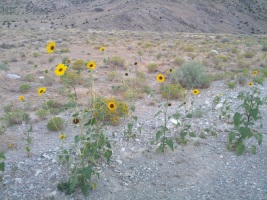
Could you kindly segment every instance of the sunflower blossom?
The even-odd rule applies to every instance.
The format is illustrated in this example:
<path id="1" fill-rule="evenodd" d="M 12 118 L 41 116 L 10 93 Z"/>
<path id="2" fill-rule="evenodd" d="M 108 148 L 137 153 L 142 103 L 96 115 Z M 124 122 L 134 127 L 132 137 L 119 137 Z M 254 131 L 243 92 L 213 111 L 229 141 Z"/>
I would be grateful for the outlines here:
<path id="1" fill-rule="evenodd" d="M 54 73 L 58 76 L 63 76 L 64 75 L 66 70 L 67 70 L 67 66 L 61 63 L 62 64 L 59 64 L 57 65 L 55 70 Z"/>
<path id="2" fill-rule="evenodd" d="M 111 111 L 115 111 L 117 107 L 114 101 L 110 101 L 107 106 L 109 107 L 107 108 Z"/>
<path id="3" fill-rule="evenodd" d="M 46 87 L 41 87 L 39 88 L 38 89 L 38 96 L 39 96 L 45 93 L 46 91 Z"/>
<path id="4" fill-rule="evenodd" d="M 20 101 L 24 101 L 24 96 L 20 96 L 19 99 Z"/>
<path id="5" fill-rule="evenodd" d="M 56 45 L 57 44 L 53 41 L 51 41 L 47 44 L 46 49 L 49 54 L 54 52 Z"/>
<path id="6" fill-rule="evenodd" d="M 97 64 L 93 61 L 89 61 L 87 65 L 87 69 L 88 68 L 91 70 L 95 69 L 96 65 Z"/>
<path id="7" fill-rule="evenodd" d="M 196 89 L 191 92 L 195 95 L 198 95 L 199 94 L 199 90 Z"/>
<path id="8" fill-rule="evenodd" d="M 156 78 L 159 83 L 163 83 L 165 79 L 164 75 L 160 74 L 158 74 Z"/>

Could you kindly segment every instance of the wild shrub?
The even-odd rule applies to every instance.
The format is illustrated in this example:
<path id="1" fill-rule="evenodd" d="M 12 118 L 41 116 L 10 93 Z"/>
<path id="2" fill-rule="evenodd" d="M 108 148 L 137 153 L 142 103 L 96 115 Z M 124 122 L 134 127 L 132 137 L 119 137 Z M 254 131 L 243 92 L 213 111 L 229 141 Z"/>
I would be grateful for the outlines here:
<path id="1" fill-rule="evenodd" d="M 210 80 L 206 71 L 205 70 L 204 66 L 200 63 L 195 61 L 189 61 L 181 66 L 181 68 L 177 69 L 172 75 L 172 81 L 180 84 L 184 87 L 189 88 L 208 88 L 210 85 Z"/>

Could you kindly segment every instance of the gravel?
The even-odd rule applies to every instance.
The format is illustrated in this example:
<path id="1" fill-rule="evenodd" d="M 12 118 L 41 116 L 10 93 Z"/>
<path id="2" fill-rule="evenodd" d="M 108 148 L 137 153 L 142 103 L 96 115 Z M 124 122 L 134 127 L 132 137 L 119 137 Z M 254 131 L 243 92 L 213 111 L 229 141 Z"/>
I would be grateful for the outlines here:
<path id="1" fill-rule="evenodd" d="M 256 156 L 246 150 L 243 156 L 237 156 L 234 152 L 230 152 L 226 149 L 227 133 L 231 125 L 219 120 L 220 108 L 212 109 L 212 101 L 215 94 L 223 93 L 222 99 L 227 95 L 232 97 L 231 106 L 235 107 L 239 104 L 236 98 L 239 91 L 246 88 L 239 87 L 234 90 L 228 90 L 221 80 L 212 83 L 210 88 L 202 91 L 195 99 L 195 106 L 201 105 L 205 111 L 202 117 L 189 119 L 189 122 L 196 133 L 197 137 L 191 139 L 187 145 L 180 145 L 176 144 L 173 152 L 168 149 L 163 153 L 156 153 L 156 145 L 151 144 L 158 126 L 163 123 L 162 116 L 152 118 L 157 111 L 157 106 L 148 106 L 144 99 L 136 102 L 136 113 L 138 117 L 138 121 L 142 126 L 142 134 L 137 134 L 137 138 L 127 141 L 123 136 L 124 124 L 117 127 L 107 127 L 107 134 L 113 145 L 113 155 L 109 164 L 103 162 L 97 169 L 100 173 L 100 179 L 94 179 L 97 184 L 97 189 L 91 192 L 87 199 L 114 199 L 118 200 L 131 199 L 208 199 L 267 200 L 267 156 L 266 120 L 267 110 L 263 105 L 263 128 L 257 127 L 264 135 L 262 144 L 257 150 Z M 6 169 L 0 189 L 0 199 L 6 200 L 13 199 L 69 199 L 73 200 L 84 199 L 79 189 L 71 195 L 66 195 L 56 189 L 57 183 L 67 178 L 67 171 L 57 161 L 57 153 L 61 144 L 57 134 L 52 134 L 46 130 L 45 122 L 39 122 L 33 126 L 33 136 L 32 155 L 28 158 L 23 150 L 23 141 L 17 144 L 16 148 L 6 152 Z M 16 134 L 21 137 L 20 133 L 27 128 L 23 125 L 8 128 L 7 134 Z M 206 128 L 216 131 L 217 138 L 206 133 L 204 139 L 198 137 Z M 77 129 L 70 127 L 65 131 L 70 142 Z M 177 107 L 181 102 L 173 101 L 170 110 L 170 114 L 175 113 Z M 267 82 L 262 88 L 263 96 L 267 96 Z M 173 125 L 178 122 L 172 119 Z M 253 141 L 247 141 L 249 145 Z"/>

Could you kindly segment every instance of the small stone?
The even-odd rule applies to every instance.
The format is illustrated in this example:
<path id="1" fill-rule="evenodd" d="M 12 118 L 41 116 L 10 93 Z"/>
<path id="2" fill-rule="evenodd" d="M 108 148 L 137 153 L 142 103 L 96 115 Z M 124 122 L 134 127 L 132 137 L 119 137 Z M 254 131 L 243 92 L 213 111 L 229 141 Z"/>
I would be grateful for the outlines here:
<path id="1" fill-rule="evenodd" d="M 42 170 L 37 170 L 35 174 L 35 176 L 37 176 L 42 173 Z"/>
<path id="2" fill-rule="evenodd" d="M 35 189 L 33 188 L 35 187 L 31 184 L 29 188 L 29 190 Z"/>
<path id="3" fill-rule="evenodd" d="M 17 184 L 21 184 L 22 182 L 22 178 L 15 178 L 15 183 Z"/>
<path id="4" fill-rule="evenodd" d="M 116 160 L 117 163 L 121 165 L 123 162 L 120 160 Z"/>
<path id="5" fill-rule="evenodd" d="M 223 106 L 222 103 L 220 103 L 215 106 L 215 110 L 217 110 Z"/>
<path id="6" fill-rule="evenodd" d="M 121 151 L 124 152 L 125 150 L 124 146 L 122 149 L 121 147 Z"/>
<path id="7" fill-rule="evenodd" d="M 223 155 L 220 155 L 220 158 L 223 158 Z"/>
<path id="8" fill-rule="evenodd" d="M 11 79 L 20 79 L 21 77 L 15 74 L 8 74 L 7 73 L 6 78 Z"/>

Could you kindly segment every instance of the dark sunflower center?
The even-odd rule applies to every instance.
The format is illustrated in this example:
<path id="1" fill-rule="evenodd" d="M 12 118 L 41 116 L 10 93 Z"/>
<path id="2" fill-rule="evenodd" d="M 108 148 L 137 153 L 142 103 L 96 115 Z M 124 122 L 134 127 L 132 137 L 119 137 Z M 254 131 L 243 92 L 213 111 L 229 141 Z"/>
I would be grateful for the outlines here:
<path id="1" fill-rule="evenodd" d="M 45 91 L 41 90 L 40 89 L 40 93 L 43 93 Z"/>
<path id="2" fill-rule="evenodd" d="M 163 79 L 161 75 L 159 78 L 161 81 Z"/>
<path id="3" fill-rule="evenodd" d="M 61 68 L 60 67 L 59 72 L 62 72 L 64 70 Z"/>
<path id="4" fill-rule="evenodd" d="M 93 64 L 90 64 L 90 68 L 94 67 L 93 66 Z"/>
<path id="5" fill-rule="evenodd" d="M 54 50 L 54 46 L 53 45 L 49 48 L 52 50 Z"/>
<path id="6" fill-rule="evenodd" d="M 110 104 L 110 108 L 114 108 L 114 104 Z"/>

